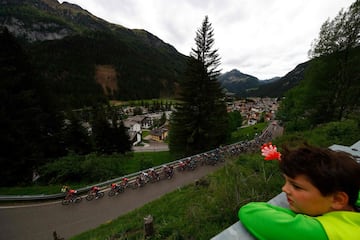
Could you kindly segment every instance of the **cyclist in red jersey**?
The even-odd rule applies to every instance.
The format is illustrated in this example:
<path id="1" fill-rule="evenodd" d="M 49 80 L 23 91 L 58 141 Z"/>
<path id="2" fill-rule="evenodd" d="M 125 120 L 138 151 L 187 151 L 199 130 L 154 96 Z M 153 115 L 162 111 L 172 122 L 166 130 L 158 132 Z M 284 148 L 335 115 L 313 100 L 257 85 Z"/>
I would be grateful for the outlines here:
<path id="1" fill-rule="evenodd" d="M 125 177 L 123 178 L 121 183 L 124 188 L 128 187 L 128 185 L 129 179 Z"/>
<path id="2" fill-rule="evenodd" d="M 67 192 L 67 194 L 65 198 L 66 199 L 72 199 L 75 195 L 77 192 L 77 191 L 73 189 L 69 189 Z"/>
<path id="3" fill-rule="evenodd" d="M 99 194 L 100 188 L 97 186 L 93 186 L 91 189 L 91 193 L 93 193 L 94 194 L 96 199 L 100 196 L 98 196 Z"/>

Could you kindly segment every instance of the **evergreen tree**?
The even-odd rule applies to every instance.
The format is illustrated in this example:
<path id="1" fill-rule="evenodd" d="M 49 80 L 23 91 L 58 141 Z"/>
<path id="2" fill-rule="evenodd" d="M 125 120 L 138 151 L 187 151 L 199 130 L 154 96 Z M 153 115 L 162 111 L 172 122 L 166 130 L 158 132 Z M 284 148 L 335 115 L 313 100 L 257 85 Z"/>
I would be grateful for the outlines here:
<path id="1" fill-rule="evenodd" d="M 213 49 L 214 41 L 214 32 L 211 24 L 206 15 L 201 27 L 197 30 L 195 39 L 196 47 L 192 49 L 184 77 L 180 82 L 180 91 L 179 104 L 176 105 L 170 121 L 169 143 L 170 151 L 182 155 L 192 154 L 211 149 L 225 142 L 227 134 L 228 117 L 226 112 L 225 97 L 218 81 L 220 60 L 217 49 Z"/>
<path id="2" fill-rule="evenodd" d="M 127 130 L 124 125 L 123 121 L 120 121 L 118 125 L 116 128 L 118 143 L 118 152 L 123 154 L 127 152 L 130 152 L 132 147 L 131 143 L 129 139 L 129 134 L 128 136 Z"/>
<path id="3" fill-rule="evenodd" d="M 110 124 L 107 118 L 106 112 L 104 108 L 100 106 L 97 106 L 94 110 L 92 125 L 92 130 L 95 146 L 97 152 L 105 154 L 110 154 L 115 151 L 114 150 L 114 149 L 109 138 L 109 137 L 111 133 L 111 129 Z"/>
<path id="4" fill-rule="evenodd" d="M 2 178 L 1 185 L 13 185 L 30 182 L 32 177 L 32 171 L 45 162 L 49 148 L 49 139 L 53 139 L 53 127 L 50 114 L 47 110 L 51 101 L 50 99 L 44 99 L 44 91 L 41 90 L 43 86 L 36 78 L 26 54 L 11 34 L 6 29 L 0 29 L 0 99 L 1 103 L 0 114 L 0 123 L 1 127 L 0 134 L 0 163 L 1 165 L 0 174 Z"/>
<path id="5" fill-rule="evenodd" d="M 80 155 L 85 155 L 91 153 L 93 149 L 93 145 L 91 136 L 89 134 L 88 130 L 81 124 L 81 120 L 80 119 L 76 114 L 75 112 L 71 111 L 69 111 L 67 115 L 68 117 L 66 125 L 65 123 L 64 132 L 64 143 L 67 148 L 68 151 L 73 152 Z"/>
<path id="6" fill-rule="evenodd" d="M 127 130 L 121 118 L 121 116 L 115 107 L 109 107 L 108 110 L 108 118 L 111 119 L 111 126 L 112 134 L 109 136 L 111 140 L 111 142 L 114 147 L 114 152 L 120 153 L 125 154 L 123 153 L 131 151 L 132 146 L 130 140 Z"/>
<path id="7" fill-rule="evenodd" d="M 93 134 L 95 145 L 97 152 L 104 154 L 120 153 L 124 153 L 131 150 L 131 144 L 126 129 L 116 113 L 110 108 L 106 109 L 102 107 L 97 107 L 94 112 L 94 118 L 92 124 Z"/>

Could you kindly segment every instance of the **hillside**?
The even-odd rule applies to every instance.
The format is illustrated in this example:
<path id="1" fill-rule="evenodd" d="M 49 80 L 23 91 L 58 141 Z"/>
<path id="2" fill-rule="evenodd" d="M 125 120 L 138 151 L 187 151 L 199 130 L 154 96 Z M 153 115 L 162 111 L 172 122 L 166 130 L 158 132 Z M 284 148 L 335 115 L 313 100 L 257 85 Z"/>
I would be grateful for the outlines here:
<path id="1" fill-rule="evenodd" d="M 31 60 L 33 69 L 37 76 L 46 82 L 55 96 L 62 101 L 61 105 L 65 107 L 79 107 L 92 104 L 97 99 L 112 99 L 123 100 L 170 97 L 175 94 L 178 80 L 184 70 L 187 57 L 181 54 L 173 47 L 147 31 L 136 29 L 128 29 L 122 26 L 109 23 L 93 15 L 79 6 L 65 2 L 61 4 L 55 0 L 14 0 L 10 1 L 0 0 L 0 26 L 6 27 L 19 41 Z"/>
<path id="2" fill-rule="evenodd" d="M 299 84 L 300 82 L 304 77 L 305 71 L 307 67 L 308 65 L 309 67 L 309 61 L 305 62 L 298 65 L 291 71 L 284 76 L 274 81 L 272 81 L 259 85 L 257 89 L 251 90 L 253 89 L 249 89 L 247 92 L 247 96 L 254 97 L 254 96 L 259 97 L 282 97 L 286 92 Z"/>
<path id="3" fill-rule="evenodd" d="M 235 69 L 229 72 L 222 74 L 219 79 L 223 87 L 228 91 L 234 93 L 238 97 L 242 98 L 247 97 L 279 97 L 283 96 L 285 92 L 294 87 L 298 85 L 300 81 L 304 78 L 304 74 L 306 69 L 309 64 L 309 61 L 300 64 L 293 70 L 288 73 L 282 77 L 276 77 L 271 79 L 265 80 L 260 80 L 256 77 L 242 73 Z"/>

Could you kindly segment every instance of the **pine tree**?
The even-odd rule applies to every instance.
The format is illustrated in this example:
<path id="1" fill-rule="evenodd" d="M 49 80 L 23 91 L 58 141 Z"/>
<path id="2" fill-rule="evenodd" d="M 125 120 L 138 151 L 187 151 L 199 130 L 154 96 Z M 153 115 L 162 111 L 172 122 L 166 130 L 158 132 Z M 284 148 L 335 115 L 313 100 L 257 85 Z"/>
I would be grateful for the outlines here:
<path id="1" fill-rule="evenodd" d="M 131 144 L 126 129 L 123 124 L 118 117 L 110 107 L 106 108 L 98 105 L 94 112 L 94 118 L 92 122 L 93 135 L 95 146 L 97 152 L 102 154 L 123 153 L 131 151 Z"/>
<path id="2" fill-rule="evenodd" d="M 193 154 L 200 152 L 216 147 L 225 141 L 227 133 L 227 115 L 224 95 L 218 79 L 220 72 L 218 68 L 220 64 L 220 58 L 217 49 L 213 49 L 214 41 L 214 31 L 206 15 L 201 27 L 197 30 L 195 39 L 196 47 L 192 49 L 187 65 L 187 69 L 184 77 L 179 84 L 180 90 L 179 104 L 175 106 L 175 109 L 170 120 L 169 146 L 171 151 L 183 155 Z"/>
<path id="3" fill-rule="evenodd" d="M 48 98 L 44 98 L 46 95 L 43 90 L 44 86 L 37 78 L 33 71 L 32 66 L 25 52 L 21 46 L 6 28 L 0 30 L 0 99 L 1 103 L 0 114 L 0 144 L 1 148 L 0 153 L 0 175 L 2 178 L 0 185 L 12 186 L 21 183 L 27 183 L 31 181 L 32 175 L 32 171 L 45 162 L 48 155 L 48 150 L 55 148 L 50 146 L 54 131 L 54 125 L 49 110 L 52 101 Z"/>
<path id="4" fill-rule="evenodd" d="M 111 139 L 111 128 L 110 123 L 107 116 L 106 111 L 102 106 L 96 106 L 93 113 L 93 119 L 91 125 L 92 125 L 92 129 L 95 146 L 97 152 L 103 154 L 110 154 L 114 152 L 114 148 Z"/>
<path id="5" fill-rule="evenodd" d="M 124 154 L 127 152 L 130 152 L 132 149 L 132 147 L 126 127 L 124 125 L 123 121 L 120 121 L 120 122 L 116 128 L 117 135 L 118 139 L 118 150 L 117 152 Z"/>
<path id="6" fill-rule="evenodd" d="M 64 133 L 63 132 L 64 138 L 64 142 L 66 146 L 68 151 L 73 152 L 80 155 L 85 155 L 91 153 L 93 150 L 93 144 L 91 136 L 89 134 L 87 129 L 82 125 L 81 120 L 76 114 L 75 112 L 71 111 L 67 112 L 68 120 L 67 124 L 65 124 Z"/>

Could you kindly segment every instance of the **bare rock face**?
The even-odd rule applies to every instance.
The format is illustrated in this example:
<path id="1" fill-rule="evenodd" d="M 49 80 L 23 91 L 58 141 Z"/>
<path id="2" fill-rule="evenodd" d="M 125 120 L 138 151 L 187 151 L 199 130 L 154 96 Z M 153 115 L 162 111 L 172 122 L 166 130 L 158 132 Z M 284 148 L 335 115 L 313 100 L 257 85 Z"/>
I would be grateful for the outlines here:
<path id="1" fill-rule="evenodd" d="M 89 12 L 74 4 L 64 2 L 61 4 L 56 0 L 0 0 L 0 26 L 6 27 L 12 34 L 29 42 L 51 40 L 57 40 L 76 33 L 80 33 L 83 29 L 94 30 L 99 30 L 106 29 L 109 24 L 105 21 L 94 16 Z"/>
<path id="2" fill-rule="evenodd" d="M 46 23 L 40 22 L 34 23 L 29 25 L 16 18 L 12 17 L 2 25 L 7 27 L 9 31 L 17 37 L 23 38 L 30 42 L 39 41 L 52 40 L 61 39 L 71 34 L 72 34 L 72 30 L 65 28 L 62 26 L 55 23 Z"/>

